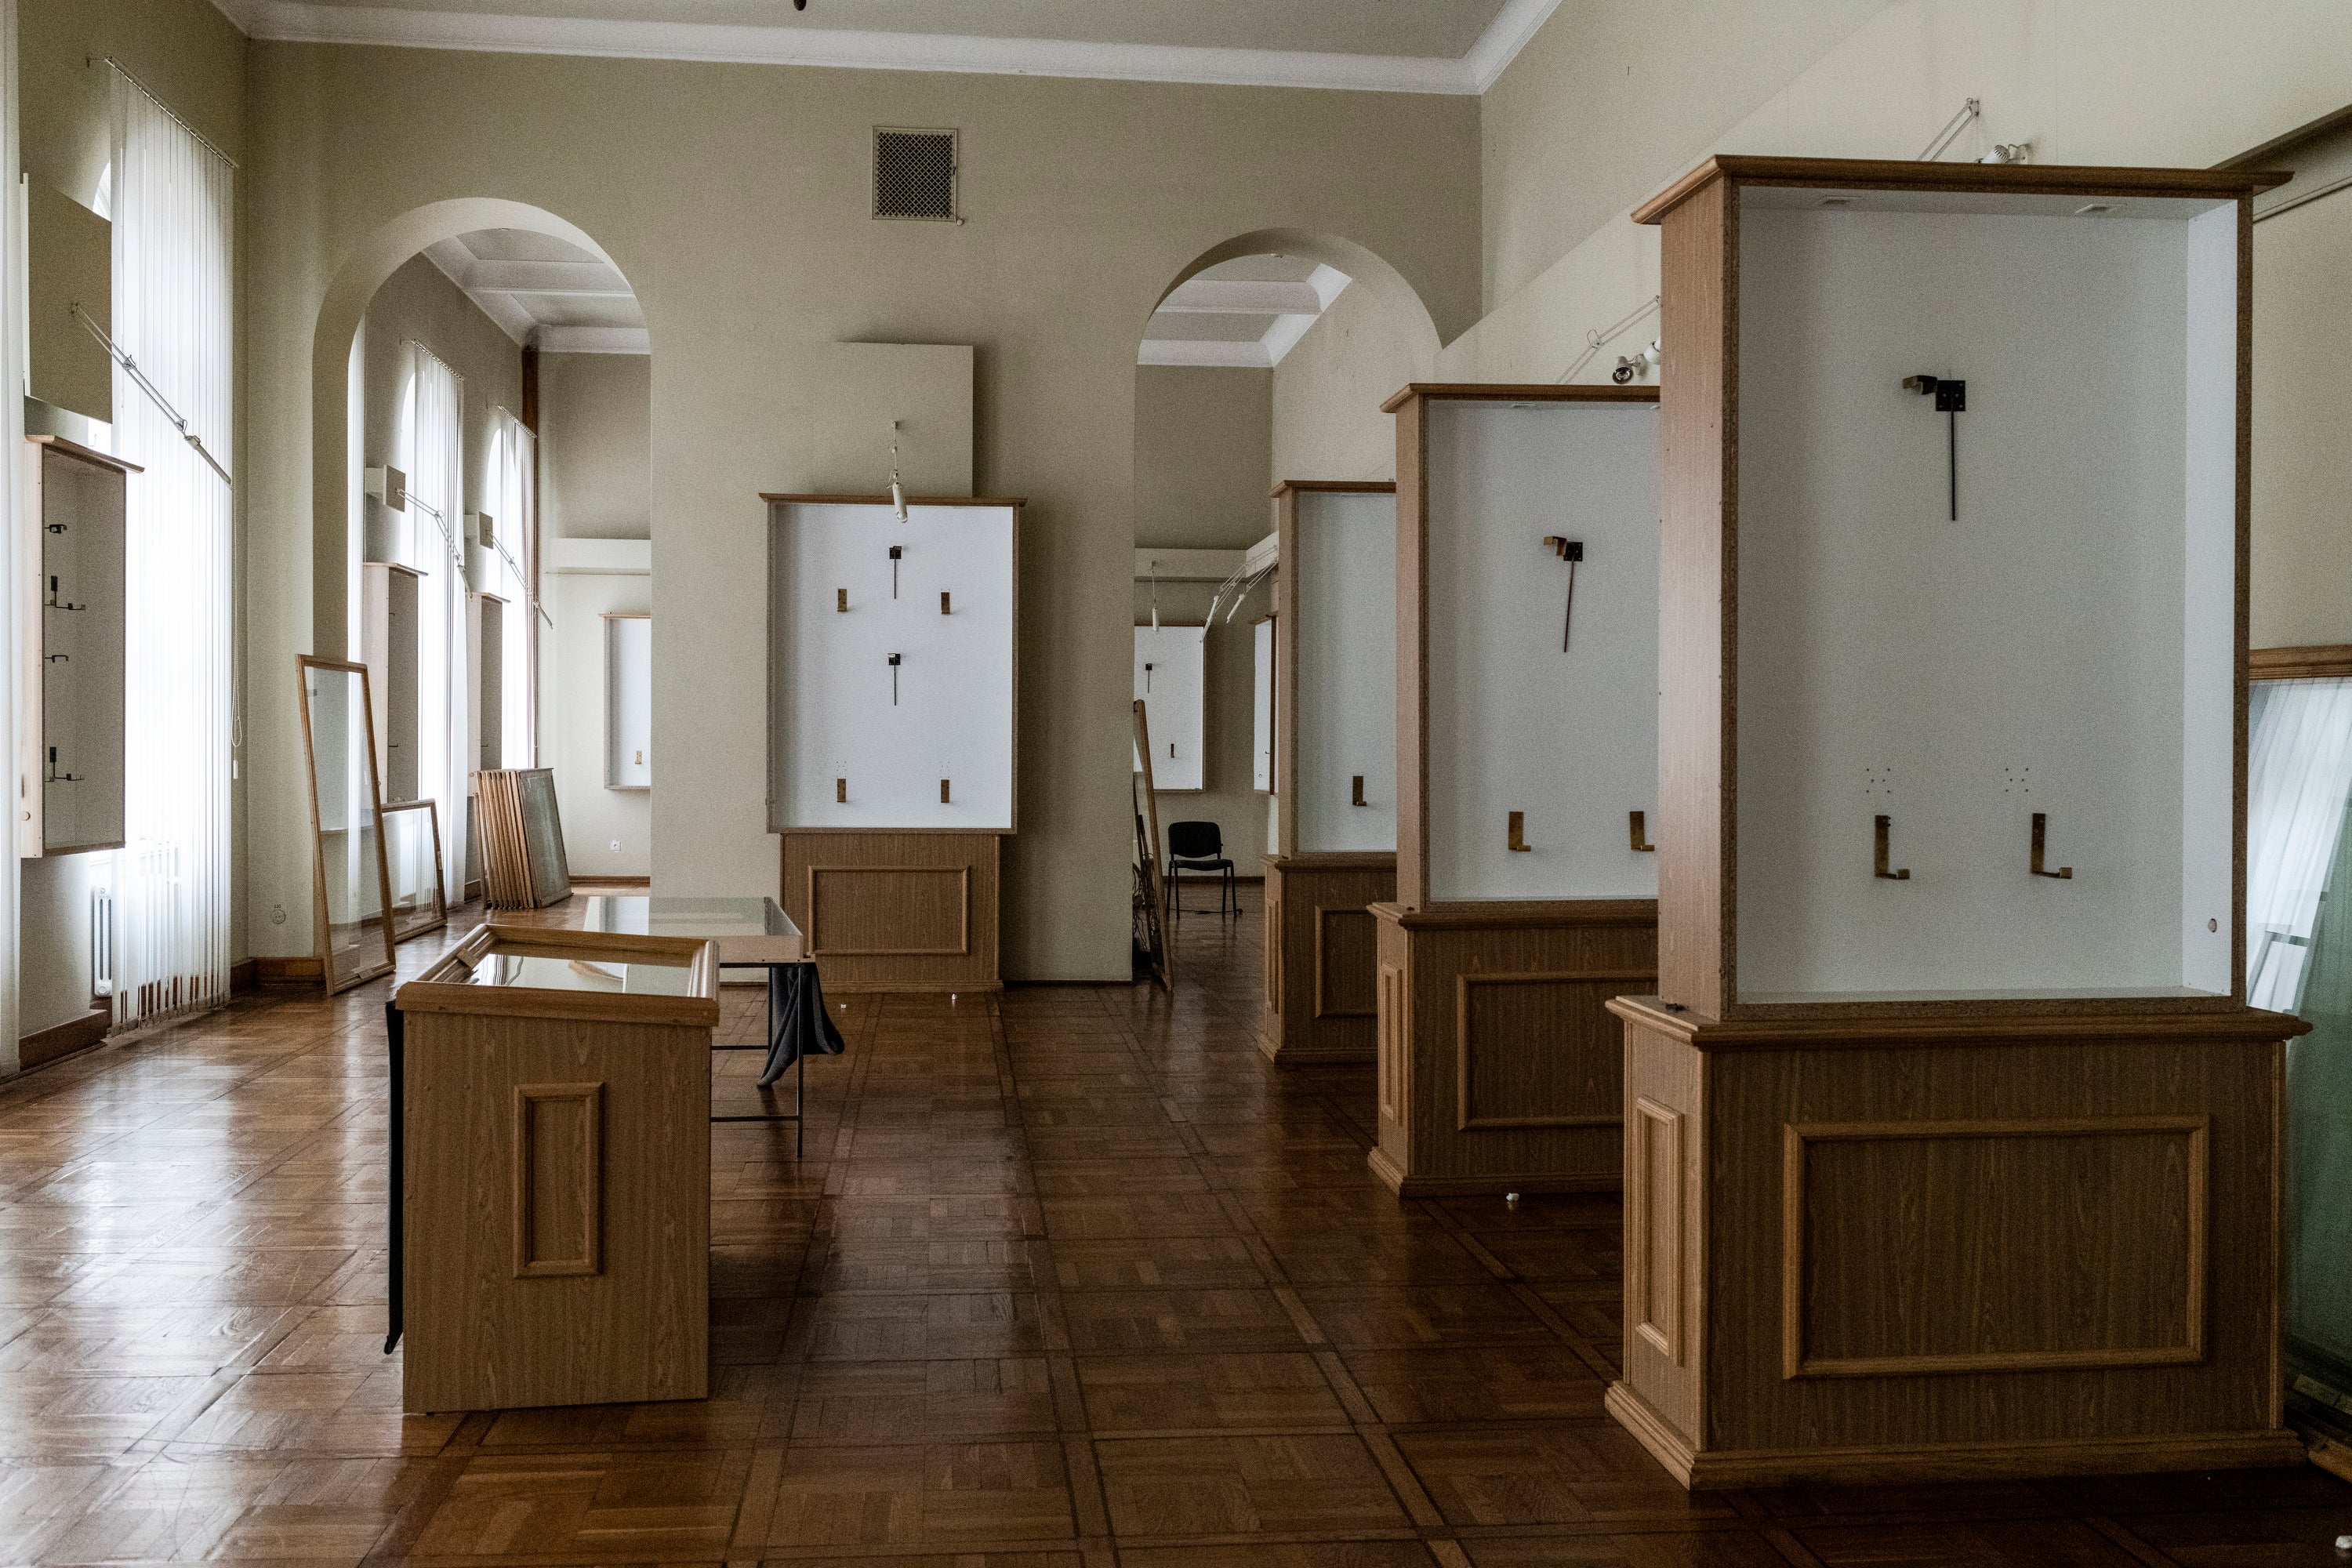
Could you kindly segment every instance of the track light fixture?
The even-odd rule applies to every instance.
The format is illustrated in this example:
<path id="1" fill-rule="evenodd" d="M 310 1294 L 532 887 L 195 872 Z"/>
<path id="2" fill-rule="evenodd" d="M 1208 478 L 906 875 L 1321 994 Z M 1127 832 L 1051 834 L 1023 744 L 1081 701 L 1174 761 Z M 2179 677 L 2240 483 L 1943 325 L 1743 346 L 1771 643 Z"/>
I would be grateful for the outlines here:
<path id="1" fill-rule="evenodd" d="M 900 475 L 898 435 L 902 422 L 893 419 L 892 424 L 890 493 L 896 521 L 904 526 L 908 521 L 908 510 Z"/>

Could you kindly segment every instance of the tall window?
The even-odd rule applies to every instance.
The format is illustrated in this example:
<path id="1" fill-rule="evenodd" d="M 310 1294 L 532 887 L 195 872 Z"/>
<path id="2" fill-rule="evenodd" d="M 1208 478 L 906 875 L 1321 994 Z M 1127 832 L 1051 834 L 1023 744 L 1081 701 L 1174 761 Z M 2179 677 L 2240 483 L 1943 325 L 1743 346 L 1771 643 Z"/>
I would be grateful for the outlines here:
<path id="1" fill-rule="evenodd" d="M 506 601 L 500 645 L 502 650 L 500 763 L 508 768 L 530 767 L 534 760 L 530 722 L 528 637 L 530 617 L 536 613 L 536 595 L 525 574 L 526 537 L 535 497 L 535 436 L 520 419 L 502 408 L 496 411 L 490 496 L 496 539 L 489 582 L 482 585 Z"/>
<path id="2" fill-rule="evenodd" d="M 467 843 L 465 803 L 474 760 L 467 755 L 467 712 L 462 530 L 464 515 L 463 379 L 423 344 L 411 343 L 414 359 L 408 419 L 411 531 L 404 563 L 419 571 L 417 700 L 420 795 L 438 802 L 446 896 L 452 905 L 461 901 Z"/>
<path id="3" fill-rule="evenodd" d="M 177 427 L 120 366 L 113 389 L 118 453 L 144 468 L 127 490 L 125 839 L 113 873 L 117 918 L 115 1022 L 127 1025 L 226 1000 L 228 990 L 232 689 L 230 487 L 189 438 L 226 463 L 232 446 L 233 166 L 120 71 L 114 76 L 111 184 L 115 336 L 145 377 L 186 423 Z"/>

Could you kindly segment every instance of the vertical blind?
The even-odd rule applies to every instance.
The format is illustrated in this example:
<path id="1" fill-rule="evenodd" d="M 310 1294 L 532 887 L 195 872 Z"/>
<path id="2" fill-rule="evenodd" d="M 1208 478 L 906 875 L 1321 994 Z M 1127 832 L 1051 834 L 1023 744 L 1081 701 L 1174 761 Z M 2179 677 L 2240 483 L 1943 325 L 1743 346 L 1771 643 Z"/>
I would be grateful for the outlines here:
<path id="1" fill-rule="evenodd" d="M 407 563 L 422 574 L 418 597 L 417 705 L 420 795 L 437 801 L 446 898 L 453 905 L 462 901 L 467 838 L 465 804 L 473 759 L 467 756 L 467 706 L 462 531 L 464 515 L 463 379 L 423 344 L 412 343 L 411 407 L 407 420 L 412 528 Z"/>
<path id="2" fill-rule="evenodd" d="M 231 591 L 231 489 L 118 364 L 114 388 L 117 452 L 145 468 L 127 489 L 125 845 L 112 874 L 117 926 L 115 1023 L 127 1026 L 226 1001 L 228 988 L 230 865 Z M 213 453 L 232 454 L 233 167 L 124 74 L 113 79 L 112 226 L 115 337 Z"/>

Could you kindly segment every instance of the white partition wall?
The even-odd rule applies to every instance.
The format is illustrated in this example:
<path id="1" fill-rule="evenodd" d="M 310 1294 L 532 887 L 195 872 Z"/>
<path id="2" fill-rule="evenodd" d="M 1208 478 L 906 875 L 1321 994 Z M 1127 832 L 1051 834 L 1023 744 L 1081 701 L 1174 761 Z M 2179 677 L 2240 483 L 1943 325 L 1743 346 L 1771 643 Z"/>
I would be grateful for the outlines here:
<path id="1" fill-rule="evenodd" d="M 2229 199 L 1825 190 L 1802 186 L 1747 191 L 1740 230 L 1737 731 L 1738 1000 L 1751 1004 L 2231 994 L 2236 536 L 2238 203 Z M 1963 410 L 1942 412 L 1902 380 L 1923 374 L 1964 384 Z M 2045 830 L 2047 877 L 2029 870 L 2035 816 Z M 1892 871 L 1876 875 L 1875 820 L 1884 816 Z"/>
<path id="2" fill-rule="evenodd" d="M 652 785 L 652 632 L 649 614 L 607 612 L 603 617 L 605 649 L 605 785 L 616 789 L 647 789 Z"/>
<path id="3" fill-rule="evenodd" d="M 1286 854 L 1393 851 L 1396 847 L 1396 505 L 1393 491 L 1299 488 L 1282 566 L 1292 585 L 1286 594 L 1296 663 L 1294 710 L 1286 727 L 1295 752 L 1286 773 L 1293 796 Z"/>
<path id="4" fill-rule="evenodd" d="M 1010 832 L 1014 825 L 1014 668 L 1016 502 L 920 502 L 901 525 L 889 503 L 772 500 L 772 829 L 897 828 Z"/>
<path id="5" fill-rule="evenodd" d="M 1654 403 L 1440 399 L 1426 406 L 1425 658 L 1426 897 L 1432 900 L 1654 898 L 1657 857 L 1632 848 L 1628 814 L 1656 808 L 1658 419 Z M 1509 839 L 1514 813 L 1521 823 L 1521 849 Z M 1546 538 L 1570 541 L 1569 561 Z"/>
<path id="6" fill-rule="evenodd" d="M 1159 792 L 1196 791 L 1204 788 L 1205 684 L 1205 627 L 1199 626 L 1136 626 L 1134 632 L 1134 698 L 1145 701 L 1153 751 L 1153 783 Z"/>
<path id="7" fill-rule="evenodd" d="M 1255 622 L 1253 627 L 1253 789 L 1268 792 L 1275 790 L 1276 716 L 1276 619 L 1271 616 Z"/>

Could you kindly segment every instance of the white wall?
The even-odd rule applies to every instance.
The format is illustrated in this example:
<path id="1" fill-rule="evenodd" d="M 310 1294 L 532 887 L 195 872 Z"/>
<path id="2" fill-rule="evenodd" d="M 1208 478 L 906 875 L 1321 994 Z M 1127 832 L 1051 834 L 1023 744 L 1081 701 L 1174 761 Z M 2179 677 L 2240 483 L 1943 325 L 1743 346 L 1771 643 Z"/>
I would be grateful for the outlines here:
<path id="1" fill-rule="evenodd" d="M 663 772 L 657 767 L 652 790 L 620 790 L 604 787 L 605 649 L 603 616 L 608 612 L 649 612 L 653 606 L 651 575 L 562 574 L 547 576 L 541 595 L 557 626 L 541 628 L 542 761 L 554 771 L 569 867 L 574 877 L 645 877 L 652 875 L 652 821 Z"/>

